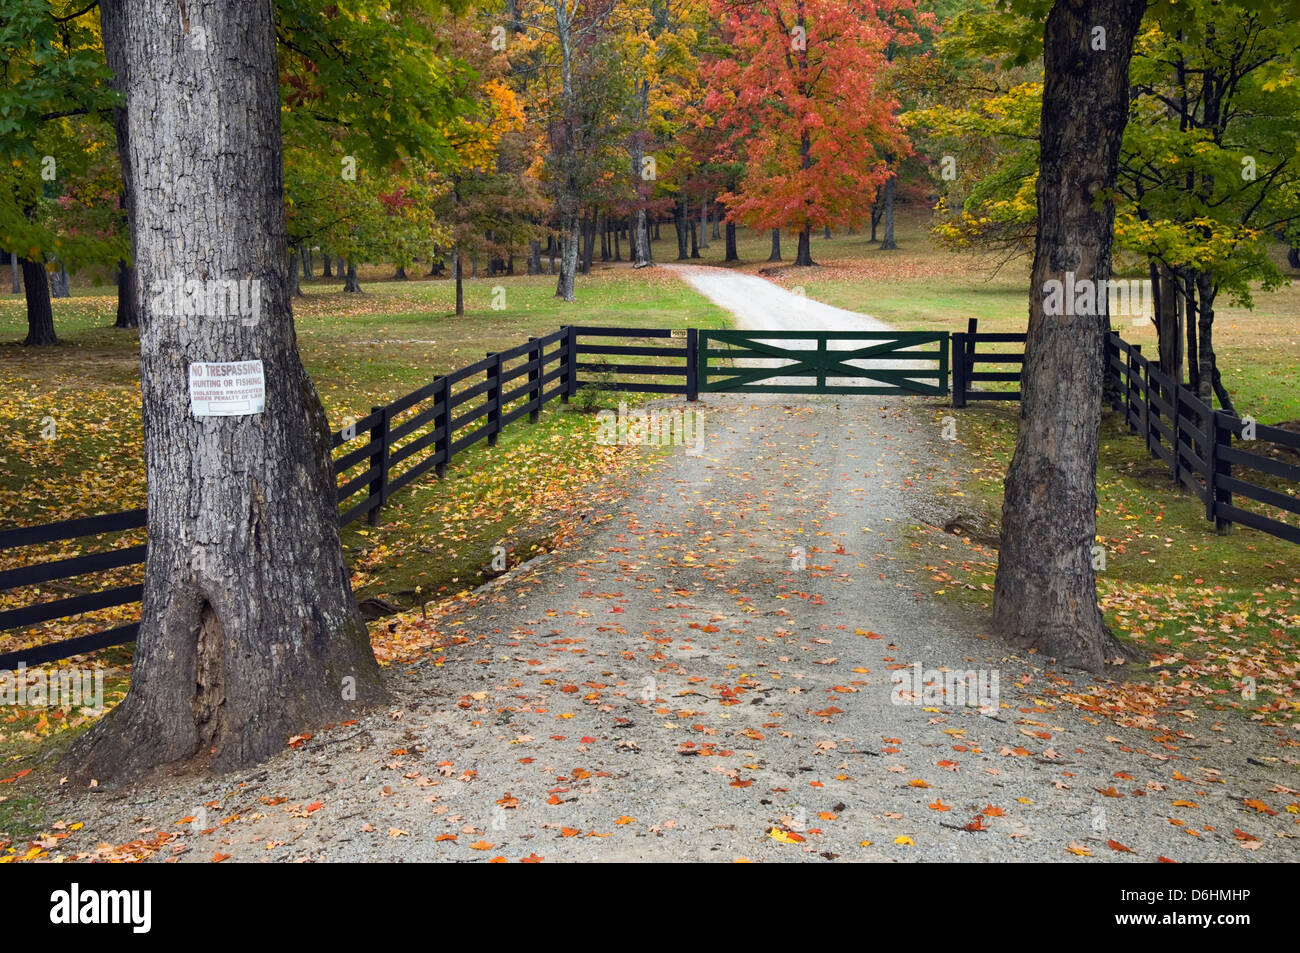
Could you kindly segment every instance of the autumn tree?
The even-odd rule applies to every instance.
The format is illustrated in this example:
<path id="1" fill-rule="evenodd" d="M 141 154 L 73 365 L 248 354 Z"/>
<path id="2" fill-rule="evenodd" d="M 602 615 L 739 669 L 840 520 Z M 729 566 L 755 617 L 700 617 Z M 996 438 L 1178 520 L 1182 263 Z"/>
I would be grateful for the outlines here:
<path id="1" fill-rule="evenodd" d="M 734 55 L 715 60 L 709 75 L 711 94 L 706 106 L 717 109 L 735 140 L 744 140 L 747 157 L 746 172 L 738 188 L 721 196 L 729 215 L 756 228 L 794 230 L 800 239 L 796 265 L 812 265 L 811 236 L 813 228 L 858 226 L 866 220 L 873 195 L 891 176 L 885 157 L 904 155 L 910 149 L 897 117 L 897 102 L 879 79 L 885 71 L 888 45 L 904 45 L 915 39 L 902 12 L 912 7 L 910 0 L 716 0 L 713 8 Z"/>
<path id="2" fill-rule="evenodd" d="M 157 765 L 191 759 L 220 771 L 261 759 L 282 748 L 291 735 L 383 699 L 384 689 L 342 558 L 329 451 L 329 429 L 319 398 L 298 357 L 287 278 L 288 251 L 282 186 L 280 101 L 272 7 L 266 3 L 194 4 L 185 15 L 147 0 L 103 0 L 101 14 L 105 42 L 126 65 L 134 256 L 142 290 L 141 373 L 148 492 L 148 550 L 140 626 L 129 694 L 69 751 L 69 774 L 81 780 L 130 777 Z M 197 363 L 258 361 L 265 380 L 265 407 L 229 416 L 201 416 L 190 409 L 189 381 Z M 260 287 L 260 308 L 209 309 L 223 283 L 249 281 Z M 191 294 L 182 303 L 164 291 L 179 281 Z"/>
<path id="3" fill-rule="evenodd" d="M 46 0 L 7 0 L 0 22 L 0 162 L 7 170 L 0 188 L 0 246 L 17 254 L 23 274 L 29 326 L 26 345 L 56 344 L 47 267 L 113 262 L 122 251 L 122 238 L 111 229 L 95 228 L 76 233 L 60 231 L 60 219 L 73 197 L 88 197 L 87 177 L 93 177 L 94 149 L 109 136 L 105 124 L 97 121 L 115 102 L 96 30 L 92 27 L 84 4 Z"/>
<path id="4" fill-rule="evenodd" d="M 1110 277 L 1114 214 L 1113 192 L 1128 109 L 1130 56 L 1147 0 L 1055 0 L 1047 17 L 1044 33 L 1044 75 L 1037 188 L 1038 225 L 1035 240 L 1017 443 L 1005 482 L 1002 530 L 994 597 L 994 624 L 1010 641 L 1063 662 L 1097 671 L 1121 649 L 1104 624 L 1097 598 L 1093 557 L 1097 502 L 1096 487 L 1105 339 L 1109 326 L 1105 293 L 1095 294 Z M 1064 280 L 1069 272 L 1080 286 L 1095 289 L 1092 308 L 1047 309 L 1049 282 Z"/>

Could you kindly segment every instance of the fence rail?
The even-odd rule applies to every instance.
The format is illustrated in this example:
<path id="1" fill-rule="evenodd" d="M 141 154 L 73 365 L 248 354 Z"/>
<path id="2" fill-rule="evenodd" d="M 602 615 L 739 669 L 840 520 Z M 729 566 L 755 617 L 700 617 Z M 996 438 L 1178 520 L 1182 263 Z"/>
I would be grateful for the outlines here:
<path id="1" fill-rule="evenodd" d="M 973 389 L 972 384 L 1020 382 L 1026 336 L 1025 332 L 978 332 L 978 319 L 969 319 L 967 332 L 956 332 L 951 335 L 952 395 L 952 407 L 964 408 L 969 400 L 1020 400 L 1020 390 L 1003 390 Z M 979 344 L 1020 344 L 1020 352 L 991 351 L 979 352 Z M 976 367 L 1001 368 L 980 370 Z"/>
<path id="2" fill-rule="evenodd" d="M 1300 465 L 1281 458 L 1288 453 L 1300 460 L 1300 434 L 1246 420 L 1209 407 L 1188 387 L 1168 377 L 1135 346 L 1110 331 L 1106 341 L 1107 368 L 1116 384 L 1112 405 L 1124 414 L 1126 424 L 1143 438 L 1147 451 L 1170 467 L 1171 479 L 1195 493 L 1205 505 L 1205 516 L 1223 534 L 1236 522 L 1293 543 L 1300 543 L 1300 527 L 1262 511 L 1259 507 L 1300 515 Z M 1252 509 L 1242 503 L 1259 504 Z"/>
<path id="3" fill-rule="evenodd" d="M 492 447 L 505 428 L 526 416 L 531 423 L 557 397 L 566 402 L 587 384 L 613 391 L 681 395 L 694 401 L 716 368 L 707 364 L 708 338 L 725 339 L 715 331 L 566 326 L 440 376 L 334 432 L 330 441 L 341 527 L 364 516 L 373 525 L 390 497 L 432 470 L 440 478 L 455 457 L 482 440 Z M 1221 532 L 1236 522 L 1299 544 L 1300 527 L 1276 517 L 1276 510 L 1300 515 L 1300 434 L 1252 423 L 1253 440 L 1246 440 L 1248 422 L 1208 407 L 1188 388 L 1170 379 L 1113 331 L 1106 339 L 1106 367 L 1115 385 L 1114 404 L 1151 453 L 1170 467 L 1172 479 L 1197 495 Z M 139 569 L 147 554 L 145 509 L 0 530 L 0 557 L 20 548 L 64 544 L 68 552 L 0 571 L 0 592 L 40 586 L 62 595 L 0 610 L 0 633 L 139 603 L 142 593 Z M 964 407 L 969 400 L 1017 400 L 1020 390 L 988 390 L 979 385 L 1020 383 L 1025 333 L 982 333 L 973 319 L 967 331 L 951 334 L 951 364 L 939 331 L 904 343 L 938 343 L 936 353 L 888 349 L 896 359 L 929 358 L 939 364 L 924 392 L 946 394 L 949 365 L 953 407 Z M 39 664 L 134 641 L 139 622 L 132 622 L 0 655 L 0 669 Z M 816 338 L 807 332 L 746 332 L 744 340 L 775 338 Z M 897 375 L 919 376 L 910 369 L 874 371 L 862 376 L 890 377 L 891 391 L 899 393 Z M 100 577 L 97 589 L 67 583 L 82 577 Z M 980 346 L 1021 344 L 1019 353 Z M 711 356 L 735 357 L 734 348 Z"/>

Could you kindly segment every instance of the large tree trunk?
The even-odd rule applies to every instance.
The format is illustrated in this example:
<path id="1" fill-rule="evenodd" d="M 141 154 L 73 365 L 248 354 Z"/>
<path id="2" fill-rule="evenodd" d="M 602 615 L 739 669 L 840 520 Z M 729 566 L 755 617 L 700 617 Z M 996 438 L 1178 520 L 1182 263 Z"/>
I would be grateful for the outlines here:
<path id="1" fill-rule="evenodd" d="M 464 307 L 462 254 L 457 249 L 452 255 L 452 265 L 455 283 L 455 314 L 461 316 L 465 314 Z"/>
<path id="2" fill-rule="evenodd" d="M 796 259 L 794 263 L 797 266 L 812 266 L 816 264 L 811 257 L 811 226 L 806 225 L 799 233 Z"/>
<path id="3" fill-rule="evenodd" d="M 1218 292 L 1211 274 L 1202 272 L 1197 274 L 1196 283 L 1198 294 L 1198 340 L 1199 366 L 1198 397 L 1208 405 L 1212 404 L 1212 396 L 1218 396 L 1222 409 L 1235 416 L 1236 411 L 1230 396 L 1222 382 L 1217 365 L 1217 357 L 1213 343 L 1214 302 Z"/>
<path id="4" fill-rule="evenodd" d="M 1123 650 L 1105 627 L 1097 599 L 1094 563 L 1096 484 L 1105 334 L 1108 328 L 1105 293 L 1097 295 L 1096 315 L 1046 314 L 1045 299 L 1051 281 L 1100 282 L 1109 278 L 1114 214 L 1113 202 L 1094 203 L 1114 186 L 1121 140 L 1128 115 L 1128 67 L 1134 38 L 1146 0 L 1056 0 L 1046 23 L 1037 202 L 1039 211 L 1024 364 L 1018 441 L 1006 478 L 1001 543 L 994 595 L 994 624 L 1011 642 L 1067 664 L 1098 671 Z M 1089 50 L 1092 26 L 1105 24 L 1108 50 L 1101 54 Z"/>
<path id="5" fill-rule="evenodd" d="M 767 262 L 778 262 L 782 261 L 781 245 L 781 234 L 780 229 L 776 228 L 771 230 L 770 247 L 770 254 Z"/>
<path id="6" fill-rule="evenodd" d="M 332 278 L 333 276 L 331 269 L 331 260 L 328 252 L 322 251 L 322 278 Z"/>
<path id="7" fill-rule="evenodd" d="M 895 239 L 894 232 L 895 188 L 895 177 L 892 173 L 884 186 L 883 203 L 884 235 L 880 244 L 880 250 L 896 250 L 898 246 Z M 873 237 L 874 235 L 874 221 L 873 223 Z"/>
<path id="8" fill-rule="evenodd" d="M 707 195 L 701 201 L 698 249 L 706 249 L 710 247 L 708 231 L 709 223 L 709 211 L 711 202 Z"/>
<path id="9" fill-rule="evenodd" d="M 135 268 L 119 260 L 117 270 L 117 308 L 115 328 L 126 329 L 137 328 L 139 324 L 139 299 L 135 282 Z"/>
<path id="10" fill-rule="evenodd" d="M 687 216 L 686 209 L 686 200 L 680 197 L 674 205 L 674 225 L 678 249 L 677 261 L 689 259 L 688 237 L 686 223 Z"/>
<path id="11" fill-rule="evenodd" d="M 349 259 L 347 263 L 344 292 L 347 293 L 363 293 L 359 284 L 355 262 Z"/>
<path id="12" fill-rule="evenodd" d="M 647 226 L 647 217 L 644 209 L 639 209 L 636 214 L 636 222 L 633 234 L 633 248 L 630 253 L 634 261 L 634 267 L 640 268 L 650 266 L 653 262 L 651 244 L 649 238 L 649 230 Z"/>
<path id="13" fill-rule="evenodd" d="M 580 238 L 580 217 L 575 211 L 565 215 L 560 241 L 560 269 L 555 296 L 567 302 L 575 301 L 575 286 Z"/>
<path id="14" fill-rule="evenodd" d="M 102 0 L 105 47 L 128 64 L 130 83 L 127 104 L 135 208 L 131 231 L 140 286 L 151 291 L 142 303 L 141 374 L 148 497 L 148 545 L 141 621 L 128 696 L 69 750 L 69 775 L 77 781 L 129 778 L 157 765 L 187 760 L 220 771 L 256 762 L 284 748 L 288 738 L 384 700 L 382 679 L 352 594 L 340 547 L 326 419 L 318 396 L 298 357 L 289 297 L 276 53 L 270 2 L 191 5 L 186 19 L 153 0 Z M 267 398 L 263 413 L 195 417 L 190 410 L 187 373 L 195 362 L 254 360 L 263 363 Z M 257 314 L 188 314 L 158 289 L 176 279 L 254 281 L 261 292 Z M 209 37 L 207 50 L 195 50 L 184 32 L 200 29 Z"/>
<path id="15" fill-rule="evenodd" d="M 1196 294 L 1196 286 L 1190 272 L 1184 268 L 1175 273 L 1181 287 L 1184 312 L 1183 324 L 1186 337 L 1186 355 L 1189 386 L 1199 393 L 1200 379 L 1200 367 L 1198 349 Z"/>
<path id="16" fill-rule="evenodd" d="M 23 344 L 37 346 L 58 344 L 54 327 L 48 273 L 42 263 L 22 258 L 21 263 L 28 321 L 28 334 Z"/>
<path id="17" fill-rule="evenodd" d="M 299 263 L 299 253 L 296 247 L 291 246 L 288 277 L 289 281 L 290 295 L 293 297 L 302 297 L 303 295 L 301 288 L 298 269 Z"/>
<path id="18" fill-rule="evenodd" d="M 596 223 L 594 214 L 589 214 L 585 220 L 583 230 L 584 234 L 583 239 L 581 271 L 585 276 L 590 274 L 594 251 Z"/>
<path id="19" fill-rule="evenodd" d="M 541 248 L 539 240 L 535 239 L 529 241 L 529 253 L 527 269 L 527 274 L 531 276 L 541 274 Z"/>
<path id="20" fill-rule="evenodd" d="M 727 222 L 725 228 L 725 262 L 732 262 L 739 261 L 736 237 L 736 225 L 732 222 Z"/>
<path id="21" fill-rule="evenodd" d="M 1158 335 L 1159 362 L 1161 371 L 1176 382 L 1181 382 L 1183 375 L 1184 343 L 1177 280 L 1168 266 L 1152 262 L 1150 272 L 1154 298 L 1154 309 Z"/>
<path id="22" fill-rule="evenodd" d="M 70 297 L 70 276 L 65 265 L 59 261 L 58 267 L 52 274 L 50 281 L 50 289 L 51 297 L 62 299 Z"/>

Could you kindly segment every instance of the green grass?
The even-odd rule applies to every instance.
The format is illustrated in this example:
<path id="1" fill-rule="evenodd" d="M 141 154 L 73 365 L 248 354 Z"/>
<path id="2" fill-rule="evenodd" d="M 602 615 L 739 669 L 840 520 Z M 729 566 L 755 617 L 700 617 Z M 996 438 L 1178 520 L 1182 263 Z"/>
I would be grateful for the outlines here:
<path id="1" fill-rule="evenodd" d="M 630 327 L 723 327 L 724 314 L 669 273 L 598 267 L 578 281 L 578 301 L 566 304 L 554 297 L 554 277 L 505 277 L 465 281 L 466 315 L 451 314 L 455 286 L 447 280 L 380 281 L 387 268 L 362 271 L 364 295 L 344 295 L 336 282 L 309 282 L 294 309 L 300 350 L 335 427 L 461 366 L 569 323 Z M 417 605 L 482 582 L 495 545 L 506 545 L 512 565 L 548 547 L 559 529 L 547 508 L 562 508 L 582 487 L 631 462 L 594 446 L 595 419 L 552 403 L 535 425 L 519 421 L 504 431 L 494 451 L 479 443 L 456 457 L 443 482 L 429 474 L 393 495 L 376 528 L 358 520 L 343 531 L 343 542 L 360 596 L 383 596 L 401 606 Z M 60 346 L 33 350 L 12 342 L 0 346 L 0 416 L 10 424 L 9 439 L 0 450 L 0 524 L 24 525 L 144 505 L 143 440 L 140 425 L 137 334 L 110 328 L 116 307 L 111 286 L 76 287 L 73 298 L 53 302 Z M 97 613 L 0 640 L 4 648 L 81 634 L 133 617 L 130 607 Z M 20 341 L 26 321 L 21 296 L 0 297 L 0 341 Z M 95 578 L 95 587 L 139 581 L 137 567 Z M 30 590 L 0 596 L 0 604 L 25 604 L 34 593 Z M 32 557 L 29 551 L 0 558 L 0 569 Z M 46 557 L 75 554 L 75 544 L 49 548 Z M 493 309 L 496 288 L 504 289 L 505 309 Z M 43 439 L 45 424 L 54 422 L 54 440 Z"/>

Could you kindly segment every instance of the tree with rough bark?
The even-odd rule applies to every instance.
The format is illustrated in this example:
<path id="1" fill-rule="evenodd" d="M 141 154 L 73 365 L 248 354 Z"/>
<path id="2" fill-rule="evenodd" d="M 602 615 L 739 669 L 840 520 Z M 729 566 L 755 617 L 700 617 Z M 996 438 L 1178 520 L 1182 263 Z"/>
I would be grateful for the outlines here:
<path id="1" fill-rule="evenodd" d="M 1286 279 L 1269 253 L 1273 242 L 1300 228 L 1300 172 L 1292 132 L 1300 115 L 1300 91 L 1291 62 L 1300 43 L 1300 24 L 1281 7 L 1262 10 L 1250 2 L 1195 1 L 1151 6 L 1135 45 L 1130 80 L 1130 105 L 1116 186 L 1115 246 L 1148 275 L 1162 371 L 1234 412 L 1215 359 L 1212 336 L 1215 299 L 1226 293 L 1235 304 L 1250 307 L 1253 290 L 1273 288 Z M 1035 45 L 1023 35 L 1037 22 L 1032 12 L 1008 11 L 987 0 L 956 18 L 941 45 L 942 55 L 928 75 L 938 101 L 905 117 L 910 128 L 928 127 L 937 147 L 950 154 L 959 173 L 946 182 L 935 231 L 942 241 L 959 248 L 984 247 L 1009 255 L 1032 249 L 1037 216 L 1034 192 L 1042 68 L 1038 58 L 1022 63 L 1005 59 Z"/>
<path id="2" fill-rule="evenodd" d="M 719 197 L 732 217 L 755 228 L 791 230 L 799 235 L 795 265 L 810 266 L 812 229 L 859 226 L 866 220 L 875 191 L 889 178 L 885 155 L 908 151 L 906 137 L 898 121 L 897 101 L 882 81 L 889 48 L 916 41 L 907 14 L 915 7 L 911 0 L 716 0 L 714 10 L 733 55 L 717 59 L 710 69 L 707 108 L 723 111 L 718 121 L 746 144 L 746 173 L 738 188 Z"/>
<path id="3" fill-rule="evenodd" d="M 249 764 L 282 749 L 293 735 L 382 701 L 384 689 L 341 553 L 326 417 L 297 352 L 288 285 L 288 247 L 281 173 L 281 122 L 273 12 L 270 2 L 187 4 L 184 15 L 149 0 L 102 0 L 101 15 L 106 46 L 121 51 L 129 80 L 126 103 L 134 253 L 141 296 L 141 378 L 148 493 L 148 547 L 142 613 L 129 692 L 123 701 L 73 745 L 65 759 L 74 781 L 127 779 L 160 765 L 187 762 L 219 771 Z M 261 362 L 265 381 L 265 410 L 231 416 L 195 416 L 190 406 L 187 381 L 196 362 Z M 257 282 L 259 309 L 211 308 L 221 282 Z"/>
<path id="4" fill-rule="evenodd" d="M 1129 101 L 1129 60 L 1147 0 L 1056 0 L 1047 16 L 1044 32 L 1044 74 L 1037 187 L 1038 214 L 1016 449 L 1005 480 L 1002 529 L 994 597 L 994 625 L 1011 642 L 1067 664 L 1098 671 L 1123 651 L 1105 625 L 1097 598 L 1093 548 L 1096 544 L 1096 487 L 1104 360 L 1104 337 L 1110 326 L 1105 295 L 1094 294 L 1110 276 L 1115 208 L 1113 196 Z M 1053 282 L 1066 282 L 1068 272 L 1079 289 L 1093 288 L 1092 308 L 1051 306 Z M 1094 49 L 1097 28 L 1104 30 L 1105 49 Z"/>
<path id="5" fill-rule="evenodd" d="M 109 167 L 103 160 L 110 133 L 100 118 L 115 102 L 98 37 L 82 4 L 44 0 L 7 0 L 0 21 L 0 162 L 6 173 L 0 188 L 0 247 L 18 254 L 23 275 L 28 317 L 27 345 L 57 344 L 51 301 L 51 271 L 116 261 L 125 245 L 119 229 L 114 228 L 112 203 L 85 204 L 98 188 L 96 171 Z"/>

